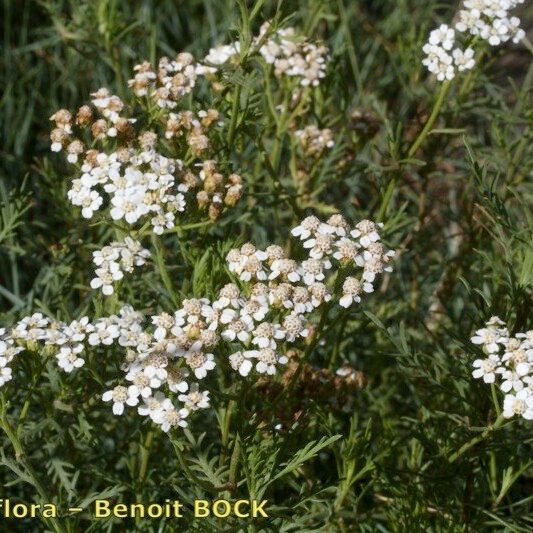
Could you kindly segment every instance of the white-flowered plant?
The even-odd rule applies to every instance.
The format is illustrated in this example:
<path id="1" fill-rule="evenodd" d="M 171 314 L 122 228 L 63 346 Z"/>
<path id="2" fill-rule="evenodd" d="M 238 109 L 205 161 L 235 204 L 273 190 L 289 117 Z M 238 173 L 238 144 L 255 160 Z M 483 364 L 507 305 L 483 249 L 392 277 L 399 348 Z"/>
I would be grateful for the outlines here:
<path id="1" fill-rule="evenodd" d="M 484 382 L 489 384 L 498 383 L 501 391 L 505 393 L 503 408 L 503 416 L 509 418 L 518 414 L 528 420 L 533 419 L 533 330 L 511 336 L 503 321 L 497 317 L 493 317 L 487 322 L 485 327 L 475 332 L 471 340 L 475 344 L 480 346 L 487 356 L 482 359 L 477 359 L 473 362 L 474 370 L 472 374 L 474 378 L 482 378 Z"/>
<path id="2" fill-rule="evenodd" d="M 150 256 L 150 252 L 142 247 L 141 243 L 127 236 L 123 242 L 113 242 L 97 251 L 93 252 L 93 262 L 97 268 L 95 271 L 96 277 L 92 279 L 90 284 L 91 288 L 96 289 L 101 288 L 103 294 L 107 296 L 113 294 L 114 290 L 113 282 L 123 279 L 124 272 L 129 273 L 133 272 L 135 266 L 142 266 Z"/>
<path id="3" fill-rule="evenodd" d="M 128 81 L 134 95 L 129 105 L 104 87 L 92 94 L 91 106 L 85 104 L 74 114 L 63 108 L 49 117 L 56 124 L 50 135 L 52 152 L 66 151 L 68 161 L 74 168 L 74 175 L 67 196 L 72 204 L 80 208 L 82 218 L 106 217 L 124 230 L 143 235 L 150 231 L 156 235 L 171 231 L 185 219 L 198 218 L 197 211 L 206 212 L 210 220 L 217 220 L 224 210 L 235 206 L 242 194 L 242 179 L 237 173 L 222 172 L 213 156 L 214 152 L 210 136 L 224 124 L 217 109 L 204 109 L 184 98 L 195 89 L 197 77 L 206 70 L 195 63 L 191 54 L 181 53 L 173 60 L 163 57 L 155 69 L 147 62 L 135 66 L 135 77 Z M 116 257 L 99 264 L 95 253 L 95 263 L 98 267 L 92 287 L 102 287 L 104 294 L 111 294 L 113 282 L 118 280 L 134 266 L 140 265 L 148 253 L 137 244 L 127 240 L 123 246 L 113 243 L 102 250 L 102 254 L 120 255 L 120 262 Z M 129 250 L 133 245 L 138 251 Z"/>
<path id="4" fill-rule="evenodd" d="M 510 11 L 524 0 L 465 0 L 463 7 L 458 14 L 458 20 L 454 27 L 443 24 L 431 32 L 428 41 L 422 49 L 426 55 L 422 62 L 431 73 L 435 74 L 439 81 L 450 80 L 454 78 L 457 73 L 472 69 L 475 65 L 475 45 L 480 39 L 486 41 L 492 46 L 497 46 L 510 40 L 517 43 L 524 38 L 525 32 L 520 27 L 520 19 L 510 15 Z"/>
<path id="5" fill-rule="evenodd" d="M 140 416 L 147 416 L 165 432 L 174 427 L 186 427 L 189 413 L 210 407 L 209 391 L 200 389 L 199 381 L 206 379 L 223 358 L 240 377 L 274 375 L 288 360 L 289 346 L 304 345 L 320 320 L 336 302 L 344 309 L 361 302 L 362 295 L 372 292 L 378 275 L 392 270 L 390 263 L 394 253 L 380 242 L 380 225 L 365 219 L 351 228 L 342 215 L 333 215 L 325 223 L 310 215 L 290 231 L 301 243 L 306 256 L 301 262 L 288 257 L 281 246 L 272 245 L 261 251 L 249 242 L 229 251 L 227 257 L 228 269 L 235 277 L 235 282 L 222 286 L 215 301 L 202 297 L 183 300 L 180 308 L 171 313 L 165 312 L 146 318 L 128 306 L 123 306 L 119 313 L 90 322 L 88 316 L 68 324 L 51 320 L 39 313 L 23 319 L 9 331 L 1 330 L 0 352 L 1 384 L 11 379 L 11 362 L 24 349 L 34 350 L 43 345 L 54 355 L 60 368 L 69 373 L 85 364 L 83 353 L 95 347 L 105 350 L 115 343 L 125 352 L 122 365 L 123 381 L 103 393 L 102 400 L 112 402 L 113 414 L 121 415 L 127 407 L 136 407 Z M 111 294 L 117 274 L 142 264 L 149 255 L 138 243 L 128 238 L 122 243 L 113 243 L 93 253 L 98 275 L 91 283 L 92 288 L 102 288 L 103 294 Z M 197 381 L 189 383 L 191 376 Z"/>
<path id="6" fill-rule="evenodd" d="M 268 21 L 262 25 L 258 34 L 252 39 L 251 47 L 257 50 L 267 64 L 272 65 L 276 78 L 295 79 L 300 87 L 315 87 L 319 85 L 321 80 L 326 74 L 326 67 L 329 60 L 329 53 L 327 47 L 308 41 L 304 36 L 298 35 L 295 29 L 290 27 L 274 30 Z M 203 61 L 204 65 L 201 69 L 201 74 L 214 74 L 227 62 L 237 57 L 240 53 L 242 45 L 238 41 L 227 45 L 223 45 L 211 49 Z"/>

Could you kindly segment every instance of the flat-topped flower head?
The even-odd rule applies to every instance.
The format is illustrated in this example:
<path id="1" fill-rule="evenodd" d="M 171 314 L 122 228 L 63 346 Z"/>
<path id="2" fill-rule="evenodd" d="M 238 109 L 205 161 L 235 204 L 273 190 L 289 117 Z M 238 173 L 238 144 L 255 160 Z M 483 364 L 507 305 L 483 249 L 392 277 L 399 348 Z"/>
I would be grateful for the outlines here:
<path id="1" fill-rule="evenodd" d="M 506 394 L 504 402 L 504 416 L 509 417 L 519 414 L 530 420 L 528 402 L 533 406 L 532 396 L 533 392 L 533 354 L 530 349 L 530 345 L 525 339 L 528 335 L 524 333 L 518 333 L 513 337 L 509 337 L 509 332 L 504 322 L 499 317 L 492 317 L 487 322 L 484 328 L 477 330 L 475 335 L 471 338 L 472 344 L 481 345 L 488 356 L 484 359 L 477 359 L 473 362 L 474 370 L 471 375 L 476 378 L 482 378 L 486 384 L 498 383 L 500 390 Z M 533 419 L 533 410 L 530 415 Z"/>
<path id="2" fill-rule="evenodd" d="M 509 11 L 520 3 L 510 0 L 464 0 L 464 9 L 459 10 L 454 29 L 449 27 L 445 24 L 430 32 L 428 42 L 423 46 L 423 51 L 426 55 L 422 62 L 431 73 L 435 74 L 439 81 L 452 80 L 459 73 L 473 68 L 476 62 L 474 46 L 479 39 L 485 40 L 492 46 L 497 46 L 510 40 L 516 43 L 525 38 L 525 32 L 520 27 L 520 19 L 510 16 Z M 467 48 L 455 47 L 457 41 L 462 42 Z M 461 35 L 466 33 L 476 37 L 476 40 L 468 39 L 465 35 Z"/>
<path id="3" fill-rule="evenodd" d="M 12 371 L 9 366 L 17 354 L 30 342 L 50 347 L 60 368 L 68 373 L 85 365 L 83 354 L 94 347 L 104 350 L 115 344 L 124 351 L 119 369 L 124 372 L 125 382 L 103 393 L 103 401 L 112 402 L 114 414 L 123 414 L 126 405 L 137 406 L 139 416 L 147 416 L 164 431 L 186 426 L 186 418 L 191 412 L 210 407 L 210 392 L 188 382 L 190 375 L 201 381 L 216 367 L 216 357 L 228 357 L 229 366 L 241 377 L 273 375 L 286 363 L 293 344 L 304 344 L 316 327 L 319 314 L 313 312 L 336 297 L 342 307 L 359 300 L 372 284 L 364 278 L 389 269 L 387 262 L 393 254 L 379 240 L 379 225 L 366 221 L 353 230 L 340 214 L 324 222 L 313 216 L 307 217 L 297 231 L 310 255 L 302 260 L 291 259 L 279 245 L 271 245 L 262 250 L 248 242 L 226 255 L 231 271 L 241 274 L 252 273 L 256 279 L 260 271 L 265 278 L 264 282 L 245 278 L 244 289 L 234 282 L 222 286 L 215 301 L 200 296 L 182 299 L 181 308 L 156 313 L 146 317 L 127 305 L 120 308 L 117 314 L 101 317 L 91 322 L 87 316 L 67 323 L 48 319 L 39 313 L 24 318 L 10 330 L 0 329 L 0 386 L 11 379 Z M 92 254 L 97 276 L 90 284 L 108 294 L 116 289 L 115 282 L 146 262 L 150 255 L 137 240 L 127 236 L 122 242 L 113 242 Z M 510 370 L 515 371 L 529 348 L 528 339 L 506 343 Z M 347 242 L 352 244 L 351 262 L 346 263 L 332 255 Z M 342 296 L 333 280 L 336 275 L 343 281 Z M 175 404 L 176 398 L 186 406 L 179 410 Z M 365 247 L 359 243 L 365 236 L 368 240 Z M 361 277 L 348 276 L 356 270 Z M 357 237 L 350 236 L 350 231 L 357 231 Z M 206 165 L 206 173 L 213 171 Z"/>

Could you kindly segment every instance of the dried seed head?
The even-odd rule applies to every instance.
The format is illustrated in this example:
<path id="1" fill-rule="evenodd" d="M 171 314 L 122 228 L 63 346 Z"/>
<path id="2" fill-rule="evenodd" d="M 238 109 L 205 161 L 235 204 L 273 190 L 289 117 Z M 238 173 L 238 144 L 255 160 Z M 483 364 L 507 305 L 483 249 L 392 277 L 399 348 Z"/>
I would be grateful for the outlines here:
<path id="1" fill-rule="evenodd" d="M 92 134 L 95 139 L 99 139 L 105 137 L 108 130 L 107 124 L 105 120 L 103 119 L 99 119 L 92 124 L 91 129 Z"/>

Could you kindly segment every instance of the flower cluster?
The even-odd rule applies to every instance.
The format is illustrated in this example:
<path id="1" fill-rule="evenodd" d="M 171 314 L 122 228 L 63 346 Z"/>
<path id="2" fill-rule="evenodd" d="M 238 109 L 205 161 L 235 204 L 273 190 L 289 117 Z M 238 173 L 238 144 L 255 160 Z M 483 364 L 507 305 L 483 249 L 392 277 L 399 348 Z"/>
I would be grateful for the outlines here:
<path id="1" fill-rule="evenodd" d="M 262 25 L 257 39 L 261 40 L 264 35 L 270 35 L 259 50 L 266 62 L 274 66 L 274 72 L 277 77 L 286 76 L 295 77 L 301 86 L 318 86 L 321 79 L 325 77 L 326 62 L 329 58 L 327 48 L 307 41 L 296 35 L 294 28 L 279 29 L 270 36 L 271 26 L 268 22 Z"/>
<path id="2" fill-rule="evenodd" d="M 41 313 L 36 313 L 21 320 L 11 329 L 9 333 L 3 332 L 1 344 L 4 367 L 13 360 L 15 355 L 26 349 L 31 351 L 39 349 L 39 344 L 46 346 L 45 355 L 55 355 L 59 367 L 68 373 L 84 365 L 85 361 L 82 356 L 87 344 L 91 346 L 109 345 L 121 335 L 121 321 L 127 316 L 128 308 L 124 308 L 121 312 L 121 317 L 107 317 L 98 319 L 92 324 L 86 316 L 68 323 L 49 319 Z"/>
<path id="3" fill-rule="evenodd" d="M 270 245 L 263 252 L 249 242 L 227 254 L 228 269 L 243 283 L 230 283 L 222 287 L 214 301 L 204 298 L 184 299 L 178 311 L 151 316 L 147 327 L 143 315 L 124 305 L 118 315 L 100 318 L 92 324 L 86 316 L 69 324 L 50 320 L 39 313 L 23 319 L 9 332 L 0 331 L 0 385 L 11 378 L 10 361 L 23 349 L 36 350 L 42 342 L 55 355 L 61 368 L 69 372 L 84 365 L 82 354 L 87 346 L 109 346 L 116 343 L 124 350 L 124 382 L 103 393 L 103 400 L 112 402 L 114 414 L 121 415 L 126 406 L 136 406 L 139 414 L 148 417 L 165 431 L 177 426 L 184 427 L 190 412 L 210 407 L 209 392 L 200 390 L 199 382 L 215 369 L 218 360 L 223 358 L 235 372 L 244 377 L 254 372 L 257 376 L 275 374 L 279 366 L 288 363 L 289 346 L 315 334 L 316 320 L 312 317 L 315 310 L 329 302 L 323 313 L 328 311 L 336 298 L 343 308 L 359 302 L 361 292 L 372 292 L 376 274 L 391 270 L 389 262 L 394 253 L 380 244 L 379 225 L 365 219 L 352 228 L 341 215 L 333 215 L 326 223 L 310 215 L 291 231 L 303 244 L 308 257 L 301 261 L 288 258 L 280 246 Z M 114 280 L 114 274 L 144 261 L 148 254 L 131 238 L 123 243 L 113 243 L 94 253 L 95 264 Z M 97 271 L 98 277 L 90 284 L 101 286 L 106 294 L 113 290 L 112 281 Z"/>
<path id="4" fill-rule="evenodd" d="M 175 109 L 182 97 L 194 88 L 197 74 L 201 69 L 196 66 L 190 54 L 181 53 L 173 61 L 162 57 L 156 73 L 146 61 L 135 67 L 135 77 L 129 82 L 136 96 L 151 99 L 160 107 L 155 121 L 151 120 L 153 104 L 142 105 L 138 115 L 131 119 L 127 115 L 127 106 L 120 98 L 103 88 L 92 94 L 92 106 L 84 105 L 74 114 L 63 108 L 50 116 L 56 127 L 51 132 L 51 149 L 56 152 L 66 149 L 68 162 L 76 166 L 78 174 L 72 181 L 68 196 L 72 204 L 81 208 L 82 217 L 89 219 L 102 209 L 109 207 L 109 216 L 116 221 L 122 221 L 130 225 L 150 223 L 155 234 L 174 228 L 178 214 L 185 212 L 189 202 L 187 195 L 196 189 L 196 207 L 207 212 L 212 221 L 220 216 L 224 208 L 234 206 L 242 196 L 242 178 L 236 173 L 222 174 L 213 159 L 208 157 L 213 148 L 211 138 L 215 129 L 224 124 L 217 109 Z M 154 125 L 152 130 L 140 130 L 137 125 L 146 123 L 146 117 Z M 190 167 L 186 168 L 185 159 Z"/>
<path id="5" fill-rule="evenodd" d="M 181 98 L 192 91 L 196 84 L 197 77 L 203 73 L 204 69 L 195 63 L 193 56 L 189 53 L 184 52 L 177 55 L 174 61 L 165 56 L 159 60 L 156 71 L 148 61 L 134 66 L 135 76 L 127 82 L 138 97 L 149 96 L 154 99 L 158 106 L 162 108 L 174 109 Z"/>
<path id="6" fill-rule="evenodd" d="M 129 273 L 133 272 L 134 267 L 143 265 L 150 256 L 150 252 L 142 247 L 141 243 L 127 236 L 123 242 L 113 242 L 99 250 L 93 252 L 93 262 L 97 267 L 95 272 L 96 276 L 90 283 L 91 288 L 96 289 L 101 288 L 103 295 L 112 295 L 114 291 L 113 282 L 123 278 L 124 272 Z"/>
<path id="7" fill-rule="evenodd" d="M 473 362 L 474 370 L 472 374 L 474 378 L 482 378 L 484 382 L 490 384 L 495 383 L 498 377 L 500 389 L 505 393 L 503 408 L 503 416 L 509 418 L 515 415 L 519 415 L 529 420 L 533 419 L 533 330 L 511 336 L 503 321 L 496 317 L 492 317 L 486 324 L 485 328 L 476 331 L 471 340 L 474 344 L 481 346 L 486 355 L 484 359 L 477 359 Z"/>
<path id="8" fill-rule="evenodd" d="M 309 125 L 302 129 L 294 132 L 296 139 L 298 140 L 307 156 L 318 157 L 327 149 L 334 147 L 333 131 L 329 128 L 321 129 L 314 125 Z"/>
<path id="9" fill-rule="evenodd" d="M 301 36 L 297 35 L 295 29 L 290 27 L 273 31 L 270 23 L 266 22 L 261 27 L 259 33 L 252 41 L 252 47 L 257 47 L 260 54 L 266 62 L 274 67 L 275 76 L 279 78 L 283 77 L 294 78 L 300 86 L 305 87 L 310 86 L 315 87 L 319 85 L 321 79 L 325 77 L 326 71 L 326 65 L 329 58 L 328 49 L 324 46 L 309 42 Z M 230 44 L 212 48 L 204 59 L 205 65 L 203 73 L 216 73 L 219 67 L 239 55 L 241 48 L 240 42 L 235 42 Z"/>
<path id="10" fill-rule="evenodd" d="M 525 33 L 520 27 L 520 21 L 517 17 L 509 16 L 509 11 L 524 0 L 464 0 L 464 9 L 459 11 L 459 19 L 454 29 L 445 24 L 431 32 L 428 41 L 422 49 L 426 55 L 422 62 L 440 81 L 453 79 L 458 72 L 472 69 L 475 64 L 473 44 L 476 38 L 480 38 L 489 42 L 490 45 L 495 46 L 510 40 L 516 43 L 523 39 Z M 457 33 L 472 35 L 475 39 L 468 39 L 465 35 L 463 39 L 466 43 L 466 48 L 456 47 L 456 41 Z"/>
<path id="11" fill-rule="evenodd" d="M 5 328 L 0 328 L 0 386 L 3 386 L 4 384 L 12 379 L 12 371 L 9 365 L 17 354 L 24 350 L 23 347 L 15 345 L 15 342 L 11 335 L 7 332 Z"/>
<path id="12" fill-rule="evenodd" d="M 174 227 L 177 214 L 186 210 L 186 193 L 200 188 L 196 195 L 198 207 L 206 209 L 213 220 L 221 214 L 224 206 L 235 206 L 242 194 L 242 178 L 237 174 L 230 174 L 227 178 L 217 171 L 213 160 L 206 160 L 198 164 L 201 170 L 197 172 L 186 170 L 181 160 L 163 156 L 154 148 L 157 138 L 155 133 L 146 132 L 138 137 L 139 148 L 135 149 L 130 146 L 119 148 L 108 153 L 92 149 L 87 151 L 81 169 L 81 176 L 73 180 L 67 195 L 72 204 L 81 207 L 83 217 L 90 219 L 104 205 L 104 198 L 107 194 L 110 215 L 113 220 L 122 220 L 131 225 L 149 220 L 155 234 Z M 166 122 L 165 138 L 171 138 L 187 132 L 187 141 L 193 152 L 200 152 L 210 145 L 204 129 L 218 119 L 218 113 L 213 110 L 199 113 L 199 120 L 186 112 L 179 114 L 170 113 Z M 80 140 L 71 142 L 67 147 L 68 152 L 72 144 L 82 145 Z"/>
<path id="13" fill-rule="evenodd" d="M 516 44 L 524 38 L 525 32 L 520 27 L 520 19 L 514 16 L 510 16 L 509 11 L 525 1 L 523 0 L 464 0 L 464 9 L 459 11 L 459 20 L 454 27 L 460 32 L 468 32 L 472 35 L 479 36 L 483 39 L 489 42 L 490 45 L 495 46 L 511 40 Z"/>

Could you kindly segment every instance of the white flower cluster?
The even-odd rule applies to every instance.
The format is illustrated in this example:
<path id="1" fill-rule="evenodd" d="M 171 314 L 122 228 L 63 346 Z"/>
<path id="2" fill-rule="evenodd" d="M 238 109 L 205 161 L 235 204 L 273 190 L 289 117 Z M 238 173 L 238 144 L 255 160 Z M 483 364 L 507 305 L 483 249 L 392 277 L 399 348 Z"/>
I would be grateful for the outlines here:
<path id="1" fill-rule="evenodd" d="M 325 76 L 327 63 L 329 56 L 327 47 L 309 42 L 301 36 L 297 35 L 295 29 L 290 27 L 271 32 L 271 23 L 267 22 L 261 26 L 259 33 L 252 41 L 252 47 L 259 46 L 259 52 L 265 61 L 274 66 L 274 72 L 277 77 L 287 76 L 296 79 L 302 87 L 311 86 L 316 87 Z M 240 42 L 235 42 L 230 44 L 212 48 L 204 59 L 205 64 L 204 73 L 216 73 L 217 68 L 238 55 L 241 48 Z"/>
<path id="2" fill-rule="evenodd" d="M 107 296 L 113 294 L 114 290 L 113 286 L 113 282 L 123 278 L 124 272 L 129 273 L 133 272 L 134 267 L 143 265 L 150 256 L 150 252 L 142 247 L 141 243 L 127 236 L 123 242 L 113 242 L 99 250 L 93 252 L 93 262 L 97 267 L 95 271 L 96 277 L 90 281 L 91 288 L 96 289 L 101 288 L 103 294 Z"/>
<path id="3" fill-rule="evenodd" d="M 515 43 L 520 42 L 525 36 L 525 32 L 520 27 L 520 19 L 514 16 L 510 16 L 509 11 L 516 7 L 524 2 L 524 0 L 464 0 L 464 9 L 459 11 L 459 20 L 454 27 L 460 32 L 468 32 L 472 35 L 479 36 L 493 46 L 496 46 L 511 40 Z"/>
<path id="4" fill-rule="evenodd" d="M 492 317 L 486 324 L 485 328 L 476 331 L 471 340 L 474 344 L 481 346 L 486 355 L 485 359 L 477 359 L 473 362 L 474 370 L 472 374 L 474 378 L 483 378 L 484 383 L 493 384 L 498 376 L 500 389 L 505 393 L 503 408 L 503 416 L 507 418 L 519 415 L 529 420 L 533 420 L 533 331 L 517 334 L 512 338 L 503 321 L 496 317 Z"/>
<path id="5" fill-rule="evenodd" d="M 16 345 L 11 335 L 7 332 L 5 328 L 0 328 L 0 387 L 12 379 L 12 371 L 9 365 L 17 354 L 24 350 L 24 348 Z"/>
<path id="6" fill-rule="evenodd" d="M 240 42 L 237 41 L 227 45 L 222 45 L 210 49 L 208 54 L 204 57 L 204 62 L 208 65 L 204 67 L 207 73 L 215 73 L 217 70 L 216 66 L 222 65 L 239 55 L 240 51 Z"/>
<path id="7" fill-rule="evenodd" d="M 174 173 L 182 167 L 181 161 L 164 157 L 152 149 L 133 154 L 125 161 L 125 153 L 112 152 L 108 154 L 101 152 L 87 159 L 81 167 L 82 175 L 72 181 L 72 186 L 68 193 L 68 197 L 72 204 L 82 207 L 82 216 L 90 219 L 103 203 L 102 194 L 107 193 L 109 197 L 111 219 L 116 220 L 124 219 L 128 224 L 136 224 L 142 217 L 149 216 L 155 232 L 160 234 L 163 228 L 170 228 L 174 226 L 175 213 L 185 210 L 185 199 L 183 193 L 188 189 L 181 183 L 177 189 L 183 192 L 176 192 Z"/>
<path id="8" fill-rule="evenodd" d="M 112 95 L 105 89 L 101 89 L 93 94 L 92 104 L 102 118 L 93 121 L 93 110 L 88 106 L 82 106 L 74 118 L 68 110 L 62 108 L 51 117 L 56 126 L 51 132 L 52 150 L 59 151 L 66 147 L 68 161 L 75 165 L 81 158 L 80 175 L 73 180 L 67 195 L 72 204 L 79 207 L 84 218 L 90 219 L 101 209 L 109 207 L 109 214 L 113 220 L 122 220 L 131 225 L 149 221 L 155 234 L 159 235 L 175 226 L 178 213 L 184 212 L 188 201 L 186 194 L 197 188 L 201 189 L 196 194 L 198 207 L 208 212 L 210 218 L 215 221 L 226 207 L 235 206 L 242 194 L 242 179 L 237 173 L 225 177 L 217 171 L 215 161 L 206 159 L 193 165 L 201 168 L 198 176 L 191 170 L 185 168 L 182 160 L 162 155 L 159 150 L 166 150 L 167 140 L 184 140 L 183 152 L 195 156 L 204 155 L 211 145 L 208 134 L 212 128 L 222 123 L 216 109 L 199 110 L 195 113 L 187 110 L 166 113 L 160 121 L 162 131 L 144 131 L 137 135 L 134 125 L 138 120 L 119 116 L 125 105 L 117 96 Z M 87 150 L 80 138 L 87 134 L 88 129 L 94 140 L 103 142 L 102 149 L 92 148 Z M 73 137 L 74 127 L 81 137 Z M 110 139 L 112 144 L 104 143 Z"/>
<path id="9" fill-rule="evenodd" d="M 38 313 L 22 319 L 8 332 L 0 329 L 0 387 L 12 378 L 9 365 L 17 354 L 25 349 L 37 350 L 42 343 L 47 349 L 46 354 L 55 354 L 59 368 L 69 373 L 85 364 L 82 355 L 87 346 L 109 346 L 115 343 L 126 349 L 126 357 L 122 368 L 130 385 L 126 387 L 119 385 L 103 394 L 103 401 L 113 401 L 113 412 L 118 415 L 123 413 L 125 404 L 130 406 L 137 405 L 142 398 L 143 404 L 138 409 L 139 414 L 150 417 L 166 431 L 175 426 L 186 426 L 184 419 L 189 412 L 209 406 L 209 392 L 199 391 L 197 383 L 188 384 L 185 379 L 190 374 L 186 369 L 170 364 L 171 357 L 177 359 L 180 354 L 198 378 L 205 377 L 207 371 L 215 367 L 212 354 L 204 357 L 195 351 L 200 346 L 187 341 L 190 349 L 177 352 L 177 345 L 164 344 L 162 333 L 167 315 L 152 317 L 153 322 L 159 324 L 153 335 L 143 331 L 142 324 L 144 317 L 129 306 L 124 306 L 117 315 L 98 319 L 92 324 L 86 316 L 69 324 L 51 320 Z M 183 326 L 182 334 L 190 328 L 193 321 L 192 315 L 186 315 L 187 300 L 173 318 L 173 330 L 179 336 L 178 323 Z M 185 405 L 181 408 L 175 408 L 171 400 L 158 391 L 165 383 L 171 392 L 180 393 L 177 399 Z"/>
<path id="10" fill-rule="evenodd" d="M 284 76 L 297 77 L 301 86 L 318 86 L 321 79 L 325 77 L 326 63 L 329 59 L 327 47 L 314 44 L 307 41 L 296 35 L 293 27 L 278 30 L 266 40 L 265 44 L 260 48 L 260 52 L 266 62 L 274 66 L 275 75 L 279 77 Z M 261 26 L 258 40 L 271 30 L 268 22 Z"/>
<path id="11" fill-rule="evenodd" d="M 509 17 L 509 11 L 524 0 L 464 0 L 464 9 L 459 11 L 459 20 L 453 29 L 444 24 L 431 32 L 428 41 L 422 49 L 426 55 L 422 62 L 440 81 L 453 79 L 458 72 L 472 69 L 475 65 L 474 50 L 470 45 L 465 48 L 456 47 L 456 32 L 476 36 L 489 42 L 493 47 L 510 40 L 516 43 L 523 39 L 525 32 L 519 27 L 521 21 L 516 17 Z"/>
<path id="12" fill-rule="evenodd" d="M 122 331 L 119 343 L 127 348 L 126 363 L 122 366 L 130 386 L 120 385 L 105 393 L 103 399 L 114 403 L 113 412 L 121 415 L 125 405 L 135 406 L 144 401 L 138 408 L 139 414 L 148 416 L 166 432 L 172 427 L 186 425 L 185 417 L 192 411 L 209 407 L 209 392 L 200 392 L 198 383 L 189 384 L 187 378 L 193 374 L 196 380 L 202 380 L 216 367 L 215 354 L 226 353 L 231 367 L 243 377 L 254 371 L 258 374 L 274 375 L 279 365 L 287 364 L 287 345 L 309 336 L 311 324 L 307 315 L 333 297 L 326 285 L 326 272 L 337 259 L 345 268 L 360 267 L 364 270 L 360 279 L 353 277 L 346 278 L 340 304 L 346 307 L 356 301 L 360 290 L 371 292 L 375 274 L 391 268 L 387 264 L 393 252 L 385 250 L 379 242 L 378 225 L 365 220 L 351 230 L 341 215 L 333 215 L 326 224 L 310 216 L 292 231 L 309 251 L 309 258 L 299 263 L 286 257 L 281 247 L 272 245 L 262 252 L 249 243 L 229 252 L 227 258 L 229 269 L 245 283 L 243 289 L 232 283 L 223 286 L 214 302 L 204 298 L 184 300 L 181 308 L 172 314 L 164 313 L 152 316 L 150 331 L 143 329 L 139 323 L 132 324 L 128 332 Z M 184 406 L 179 409 L 163 392 L 165 386 Z"/>
<path id="13" fill-rule="evenodd" d="M 330 128 L 320 129 L 314 125 L 309 125 L 302 129 L 294 131 L 294 134 L 303 148 L 306 155 L 317 157 L 321 155 L 326 149 L 331 149 L 334 145 L 333 132 Z"/>
<path id="14" fill-rule="evenodd" d="M 40 313 L 34 313 L 33 315 L 23 318 L 7 333 L 2 329 L 0 345 L 1 363 L 6 370 L 1 385 L 11 377 L 11 370 L 7 368 L 7 364 L 11 362 L 16 355 L 25 349 L 35 350 L 42 344 L 47 347 L 49 353 L 54 353 L 59 367 L 68 373 L 84 365 L 85 361 L 82 357 L 87 342 L 90 346 L 109 345 L 120 335 L 118 317 L 102 318 L 91 324 L 87 316 L 69 323 L 51 320 Z"/>
<path id="15" fill-rule="evenodd" d="M 156 72 L 150 63 L 146 61 L 134 67 L 135 75 L 128 83 L 136 95 L 140 97 L 148 95 L 155 100 L 159 107 L 172 109 L 176 107 L 178 101 L 185 95 L 191 92 L 195 86 L 198 75 L 204 74 L 205 69 L 201 66 L 196 64 L 193 57 L 190 53 L 184 52 L 177 55 L 174 61 L 165 56 L 159 60 Z"/>
<path id="16" fill-rule="evenodd" d="M 176 426 L 185 427 L 189 412 L 210 407 L 209 391 L 201 391 L 197 382 L 189 383 L 188 377 L 201 381 L 216 367 L 215 356 L 224 357 L 232 368 L 243 377 L 254 371 L 259 375 L 274 375 L 279 365 L 287 364 L 288 345 L 307 338 L 315 325 L 309 316 L 315 309 L 332 300 L 333 292 L 343 307 L 359 302 L 361 292 L 372 292 L 376 274 L 392 270 L 388 264 L 394 252 L 386 250 L 379 240 L 378 225 L 366 220 L 358 223 L 352 230 L 341 215 L 333 215 L 325 224 L 313 216 L 307 217 L 291 233 L 300 239 L 309 257 L 300 262 L 287 258 L 281 246 L 271 245 L 262 252 L 249 243 L 227 253 L 228 268 L 244 282 L 242 288 L 231 282 L 223 287 L 214 301 L 203 298 L 185 299 L 178 311 L 151 316 L 149 328 L 143 327 L 144 316 L 125 305 L 117 315 L 99 318 L 92 324 L 86 316 L 69 324 L 50 320 L 39 313 L 23 319 L 10 331 L 0 330 L 0 386 L 12 378 L 9 364 L 17 353 L 25 349 L 37 350 L 41 342 L 56 356 L 59 365 L 66 373 L 84 365 L 82 354 L 87 346 L 109 346 L 115 342 L 126 351 L 122 366 L 125 382 L 103 393 L 103 401 L 113 401 L 113 412 L 119 416 L 127 406 L 136 406 L 139 414 L 148 417 L 164 431 Z M 130 265 L 145 259 L 139 244 L 129 240 L 127 244 L 115 243 L 94 253 L 96 264 L 108 270 L 124 269 L 123 259 Z M 360 277 L 344 277 L 346 272 L 353 274 L 358 267 L 362 270 Z M 333 270 L 337 263 L 336 275 L 327 280 L 326 273 Z M 112 287 L 109 280 L 99 281 L 101 287 Z"/>

